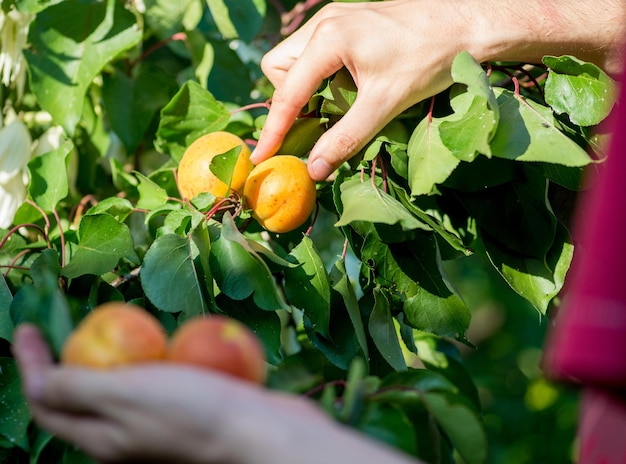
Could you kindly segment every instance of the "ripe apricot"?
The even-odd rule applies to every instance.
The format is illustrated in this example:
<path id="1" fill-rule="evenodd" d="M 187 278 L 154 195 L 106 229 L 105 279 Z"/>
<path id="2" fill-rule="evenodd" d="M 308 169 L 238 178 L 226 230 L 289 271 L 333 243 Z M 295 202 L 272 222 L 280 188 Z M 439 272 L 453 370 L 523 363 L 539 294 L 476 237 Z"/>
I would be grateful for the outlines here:
<path id="1" fill-rule="evenodd" d="M 220 155 L 238 146 L 241 148 L 232 176 L 230 188 L 241 195 L 247 177 L 254 167 L 249 158 L 251 153 L 250 149 L 240 137 L 225 131 L 216 131 L 201 136 L 188 146 L 181 159 L 178 168 L 178 185 L 181 195 L 185 198 L 190 199 L 203 192 L 211 193 L 216 197 L 223 198 L 228 192 L 228 185 L 218 178 L 210 169 L 211 162 L 215 156 Z"/>
<path id="2" fill-rule="evenodd" d="M 252 211 L 253 217 L 268 231 L 279 233 L 291 231 L 303 224 L 314 209 L 316 201 L 316 188 L 315 183 L 309 176 L 306 165 L 301 159 L 290 155 L 276 155 L 258 164 L 251 172 L 244 186 L 244 195 L 246 204 Z"/>
<path id="3" fill-rule="evenodd" d="M 266 372 L 264 350 L 256 335 L 243 323 L 225 316 L 212 315 L 207 317 L 197 317 L 182 324 L 173 334 L 170 341 L 167 357 L 170 362 L 192 365 L 219 371 L 229 375 L 255 383 L 264 383 Z"/>
<path id="4" fill-rule="evenodd" d="M 109 302 L 98 306 L 84 318 L 70 335 L 65 343 L 60 356 L 62 363 L 104 369 L 141 362 L 163 360 L 166 354 L 167 344 L 167 336 L 160 322 L 142 307 L 121 302 Z"/>

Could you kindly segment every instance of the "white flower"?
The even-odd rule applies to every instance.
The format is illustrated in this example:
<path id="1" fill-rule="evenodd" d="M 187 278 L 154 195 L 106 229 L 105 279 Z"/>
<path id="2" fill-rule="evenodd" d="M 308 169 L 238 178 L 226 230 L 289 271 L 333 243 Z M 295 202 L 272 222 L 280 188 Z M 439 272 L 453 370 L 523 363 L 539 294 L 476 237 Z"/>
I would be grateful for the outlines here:
<path id="1" fill-rule="evenodd" d="M 1 83 L 8 87 L 12 84 L 16 86 L 18 94 L 18 100 L 23 94 L 26 76 L 26 70 L 25 61 L 22 50 L 26 47 L 29 27 L 35 16 L 33 13 L 23 13 L 13 8 L 7 13 L 0 11 L 0 67 Z"/>
<path id="2" fill-rule="evenodd" d="M 26 197 L 27 173 L 26 167 L 31 157 L 31 136 L 24 123 L 18 120 L 14 120 L 0 130 L 0 227 L 6 228 L 11 225 L 16 211 Z"/>
<path id="3" fill-rule="evenodd" d="M 0 228 L 7 228 L 11 226 L 16 211 L 26 198 L 26 187 L 21 176 L 16 176 L 4 184 L 0 184 Z"/>

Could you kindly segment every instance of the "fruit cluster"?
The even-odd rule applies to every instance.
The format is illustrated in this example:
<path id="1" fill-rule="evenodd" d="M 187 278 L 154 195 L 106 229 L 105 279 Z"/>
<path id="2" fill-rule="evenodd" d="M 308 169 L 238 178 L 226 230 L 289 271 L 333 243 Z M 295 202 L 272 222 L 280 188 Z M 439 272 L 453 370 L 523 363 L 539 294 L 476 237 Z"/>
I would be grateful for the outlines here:
<path id="1" fill-rule="evenodd" d="M 260 384 L 265 381 L 266 365 L 262 344 L 250 329 L 239 321 L 220 315 L 199 316 L 183 322 L 169 338 L 159 320 L 142 307 L 122 302 L 108 302 L 97 307 L 85 317 L 67 339 L 60 356 L 61 363 L 100 369 L 108 369 L 132 364 L 152 362 L 171 362 L 215 370 L 241 379 Z"/>
<path id="2" fill-rule="evenodd" d="M 244 141 L 236 135 L 223 131 L 216 131 L 200 137 L 187 147 L 178 165 L 178 186 L 182 196 L 186 199 L 190 199 L 205 191 L 212 194 L 217 198 L 222 198 L 231 192 L 243 197 L 244 205 L 252 211 L 252 215 L 262 227 L 271 232 L 280 233 L 288 232 L 302 225 L 314 209 L 316 201 L 316 188 L 315 183 L 308 174 L 306 165 L 300 158 L 290 155 L 277 155 L 254 166 L 250 160 L 251 151 Z M 231 178 L 229 187 L 214 174 L 210 167 L 214 158 L 236 147 L 241 147 Z"/>

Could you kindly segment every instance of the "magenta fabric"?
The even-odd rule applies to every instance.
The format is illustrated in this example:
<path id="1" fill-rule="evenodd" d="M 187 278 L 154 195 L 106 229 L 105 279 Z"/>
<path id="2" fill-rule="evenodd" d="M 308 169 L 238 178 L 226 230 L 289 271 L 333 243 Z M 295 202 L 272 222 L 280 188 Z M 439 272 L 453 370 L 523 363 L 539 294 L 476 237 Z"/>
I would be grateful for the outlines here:
<path id="1" fill-rule="evenodd" d="M 608 123 L 613 133 L 607 159 L 590 180 L 590 188 L 583 194 L 577 213 L 577 221 L 574 232 L 576 252 L 563 302 L 548 338 L 545 353 L 544 366 L 547 376 L 557 380 L 574 382 L 581 387 L 581 397 L 578 436 L 578 464 L 626 464 L 626 85 L 623 85 L 617 104 Z"/>
<path id="2" fill-rule="evenodd" d="M 613 388 L 626 388 L 626 92 L 622 90 L 609 122 L 613 133 L 607 160 L 603 163 L 590 181 L 590 187 L 583 195 L 577 214 L 577 221 L 574 235 L 576 250 L 563 305 L 559 312 L 548 340 L 545 366 L 550 376 L 561 379 L 569 379 L 586 384 L 601 385 Z"/>

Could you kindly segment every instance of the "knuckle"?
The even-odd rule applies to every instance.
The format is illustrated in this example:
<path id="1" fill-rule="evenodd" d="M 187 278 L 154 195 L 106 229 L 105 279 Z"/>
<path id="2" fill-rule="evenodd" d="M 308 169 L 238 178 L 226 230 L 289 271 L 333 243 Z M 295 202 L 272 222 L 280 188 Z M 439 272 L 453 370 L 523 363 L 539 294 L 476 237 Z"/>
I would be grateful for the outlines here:
<path id="1" fill-rule="evenodd" d="M 345 132 L 342 132 L 335 135 L 333 141 L 337 151 L 342 157 L 347 156 L 353 155 L 359 149 L 360 145 L 360 141 L 356 138 L 350 134 Z"/>

